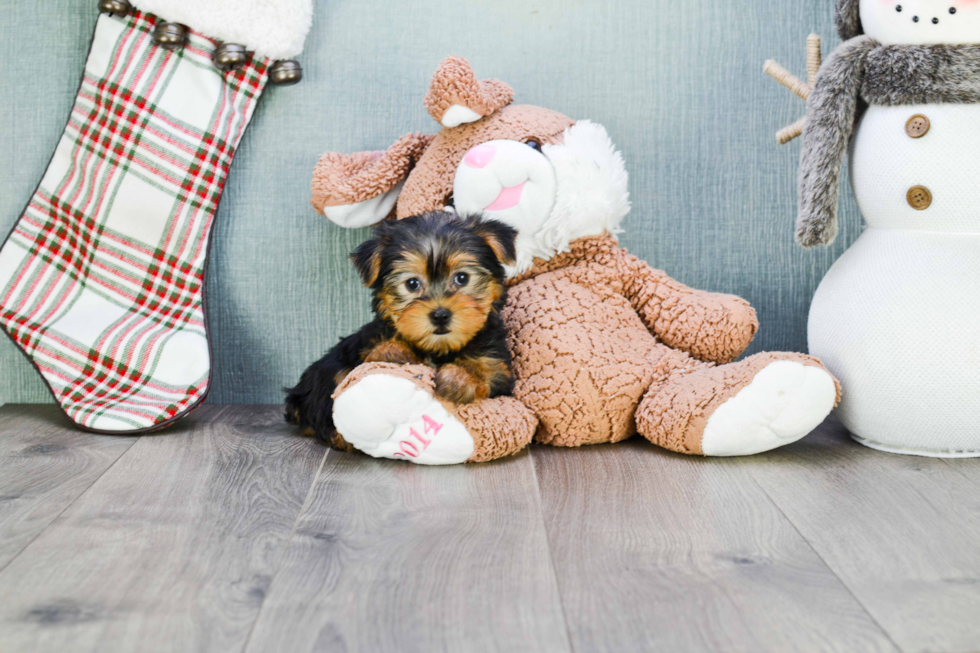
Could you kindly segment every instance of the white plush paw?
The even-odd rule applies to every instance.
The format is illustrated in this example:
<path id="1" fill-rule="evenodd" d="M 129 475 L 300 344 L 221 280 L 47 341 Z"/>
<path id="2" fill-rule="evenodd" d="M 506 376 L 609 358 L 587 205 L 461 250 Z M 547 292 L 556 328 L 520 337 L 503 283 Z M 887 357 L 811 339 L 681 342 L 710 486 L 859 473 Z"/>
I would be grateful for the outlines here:
<path id="1" fill-rule="evenodd" d="M 434 397 L 405 378 L 384 374 L 372 374 L 346 389 L 334 402 L 333 415 L 336 428 L 346 441 L 357 449 L 373 457 L 406 460 L 417 464 L 434 465 L 458 464 L 464 462 L 474 454 L 474 441 L 466 428 Z"/>
<path id="2" fill-rule="evenodd" d="M 776 361 L 768 365 L 755 376 L 751 383 L 718 407 L 708 420 L 703 434 L 702 451 L 706 456 L 735 456 L 756 454 L 795 442 L 809 433 L 823 421 L 834 407 L 836 396 L 836 388 L 833 378 L 825 370 L 793 361 Z"/>

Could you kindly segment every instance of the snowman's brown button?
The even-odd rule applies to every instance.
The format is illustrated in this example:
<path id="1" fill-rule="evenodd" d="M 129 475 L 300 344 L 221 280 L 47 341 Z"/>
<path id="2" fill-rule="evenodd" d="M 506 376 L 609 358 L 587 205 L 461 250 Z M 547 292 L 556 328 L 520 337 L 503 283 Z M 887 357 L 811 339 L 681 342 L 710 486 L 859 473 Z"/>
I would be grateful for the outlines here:
<path id="1" fill-rule="evenodd" d="M 925 115 L 919 114 L 914 115 L 907 121 L 905 129 L 908 136 L 914 139 L 920 138 L 926 135 L 930 129 L 931 124 L 928 118 Z"/>
<path id="2" fill-rule="evenodd" d="M 910 188 L 907 194 L 907 200 L 909 205 L 916 210 L 925 210 L 929 208 L 933 199 L 931 192 L 926 187 L 918 185 Z"/>

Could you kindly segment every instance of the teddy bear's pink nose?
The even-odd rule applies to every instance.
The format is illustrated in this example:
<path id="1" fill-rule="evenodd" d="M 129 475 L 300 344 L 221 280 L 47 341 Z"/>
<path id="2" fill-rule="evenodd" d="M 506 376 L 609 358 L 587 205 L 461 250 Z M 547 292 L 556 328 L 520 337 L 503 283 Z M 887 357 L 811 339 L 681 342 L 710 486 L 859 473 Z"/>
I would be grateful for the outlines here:
<path id="1" fill-rule="evenodd" d="M 491 162 L 495 155 L 495 149 L 493 145 L 487 144 L 483 144 L 474 147 L 469 150 L 465 156 L 464 161 L 469 167 L 478 168 L 483 168 Z"/>

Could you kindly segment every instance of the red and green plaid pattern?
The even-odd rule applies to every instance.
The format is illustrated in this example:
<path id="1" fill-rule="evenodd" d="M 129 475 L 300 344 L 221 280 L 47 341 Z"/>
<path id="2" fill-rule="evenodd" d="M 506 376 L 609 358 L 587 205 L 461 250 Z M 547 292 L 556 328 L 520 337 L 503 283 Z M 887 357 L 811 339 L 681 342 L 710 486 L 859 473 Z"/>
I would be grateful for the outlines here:
<path id="1" fill-rule="evenodd" d="M 224 74 L 211 61 L 216 42 L 191 31 L 186 48 L 171 52 L 152 43 L 156 17 L 136 11 L 126 16 L 101 15 L 80 89 L 65 131 L 42 182 L 0 252 L 0 324 L 37 366 L 65 412 L 80 426 L 98 431 L 123 432 L 153 428 L 182 415 L 199 403 L 209 390 L 210 357 L 203 306 L 204 271 L 212 222 L 235 151 L 267 81 L 268 60 L 252 58 L 242 69 Z"/>

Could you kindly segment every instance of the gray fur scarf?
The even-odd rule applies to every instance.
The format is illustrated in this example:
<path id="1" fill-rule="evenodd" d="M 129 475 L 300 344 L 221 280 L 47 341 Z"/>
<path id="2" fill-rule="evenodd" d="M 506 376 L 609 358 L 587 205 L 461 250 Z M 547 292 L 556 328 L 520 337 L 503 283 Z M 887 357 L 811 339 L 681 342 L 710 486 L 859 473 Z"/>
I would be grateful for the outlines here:
<path id="1" fill-rule="evenodd" d="M 980 103 L 980 45 L 883 46 L 868 36 L 861 35 L 847 41 L 835 50 L 821 68 L 808 102 L 799 174 L 799 211 L 796 228 L 796 240 L 805 247 L 831 244 L 837 235 L 837 213 L 841 170 L 858 115 L 859 99 L 869 104 L 887 106 L 938 103 Z"/>

